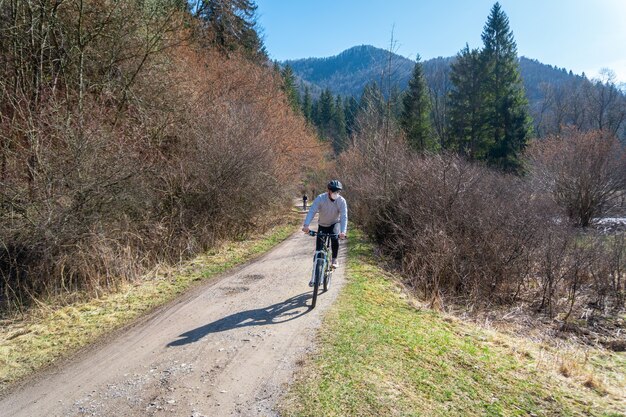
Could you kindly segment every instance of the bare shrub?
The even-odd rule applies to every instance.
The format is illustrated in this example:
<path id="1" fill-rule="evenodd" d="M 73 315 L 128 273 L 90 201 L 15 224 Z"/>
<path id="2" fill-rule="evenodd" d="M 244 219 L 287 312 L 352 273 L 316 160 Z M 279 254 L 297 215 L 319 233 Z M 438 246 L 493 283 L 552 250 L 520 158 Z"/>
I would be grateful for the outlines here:
<path id="1" fill-rule="evenodd" d="M 482 302 L 515 300 L 533 272 L 533 260 L 546 233 L 552 232 L 539 226 L 547 224 L 544 216 L 549 213 L 543 201 L 531 198 L 521 205 L 521 199 L 531 196 L 525 184 L 517 178 L 499 174 L 481 166 L 473 165 L 455 156 L 430 156 L 417 161 L 411 181 L 402 192 L 403 198 L 399 203 L 400 224 L 397 245 L 403 253 L 416 255 L 403 257 L 403 268 L 417 280 L 416 285 L 434 295 L 465 295 L 476 301 Z"/>
<path id="2" fill-rule="evenodd" d="M 626 288 L 624 284 L 624 273 L 626 265 L 626 234 L 623 233 L 610 236 L 598 235 L 585 236 L 584 244 L 585 250 L 589 253 L 588 258 L 590 258 L 588 274 L 589 282 L 593 289 L 592 296 L 588 302 L 588 306 L 592 307 L 597 310 L 604 312 L 610 308 L 618 310 L 624 305 L 624 298 Z"/>
<path id="3" fill-rule="evenodd" d="M 27 128 L 23 130 L 25 141 L 15 146 L 9 164 L 17 168 L 2 182 L 6 185 L 0 192 L 2 211 L 0 218 L 0 257 L 8 268 L 2 270 L 7 285 L 11 285 L 15 293 L 26 291 L 17 298 L 24 300 L 30 295 L 44 295 L 57 289 L 69 291 L 97 286 L 98 280 L 91 276 L 82 282 L 79 264 L 92 270 L 97 263 L 83 251 L 88 242 L 101 242 L 105 232 L 109 239 L 117 239 L 125 232 L 119 228 L 125 217 L 132 214 L 132 208 L 141 203 L 142 193 L 137 190 L 136 175 L 138 166 L 134 164 L 137 148 L 125 137 L 115 135 L 103 122 L 104 114 L 84 102 L 84 111 L 89 106 L 93 115 L 84 124 L 75 119 L 68 122 L 63 113 L 59 113 L 56 102 L 48 102 L 41 112 L 29 116 Z M 126 275 L 114 269 L 118 264 L 114 263 L 107 269 L 122 278 Z M 54 284 L 48 279 L 52 276 L 63 276 Z M 8 288 L 2 288 L 8 298 Z"/>
<path id="4" fill-rule="evenodd" d="M 400 137 L 383 144 L 360 147 L 356 144 L 344 154 L 340 162 L 340 169 L 346 181 L 353 217 L 396 263 L 409 285 L 434 306 L 440 306 L 442 302 L 458 301 L 477 306 L 522 302 L 552 317 L 562 313 L 561 319 L 566 320 L 575 312 L 582 312 L 590 303 L 622 307 L 624 250 L 621 236 L 614 240 L 580 234 L 565 222 L 559 221 L 559 208 L 543 193 L 536 191 L 528 179 L 504 174 L 467 161 L 456 155 L 420 155 L 409 152 Z M 392 169 L 383 176 L 381 159 L 383 155 L 391 161 Z"/>
<path id="5" fill-rule="evenodd" d="M 550 193 L 555 201 L 575 225 L 588 227 L 594 218 L 602 215 L 619 203 L 618 198 L 626 188 L 626 151 L 615 136 L 602 131 L 583 132 L 573 129 L 567 129 L 559 135 L 551 136 L 544 140 L 534 142 L 530 147 L 528 152 L 531 162 L 531 171 L 538 188 Z"/>
<path id="6" fill-rule="evenodd" d="M 56 9 L 46 3 L 38 4 L 41 19 L 29 16 L 25 3 L 0 4 L 2 16 L 16 13 L 21 25 L 13 26 L 2 20 L 0 28 L 10 34 L 10 43 L 0 39 L 0 62 L 8 64 L 0 70 L 0 309 L 27 306 L 32 299 L 81 291 L 89 293 L 113 288 L 124 280 L 133 280 L 158 262 L 176 262 L 228 238 L 236 238 L 281 220 L 281 213 L 290 206 L 289 190 L 296 188 L 302 171 L 313 168 L 324 152 L 301 118 L 293 113 L 282 94 L 280 77 L 269 68 L 232 53 L 229 59 L 194 37 L 194 20 L 173 2 L 135 3 L 86 1 L 80 9 L 71 2 L 61 2 Z M 16 45 L 24 47 L 37 62 L 25 60 Z"/>

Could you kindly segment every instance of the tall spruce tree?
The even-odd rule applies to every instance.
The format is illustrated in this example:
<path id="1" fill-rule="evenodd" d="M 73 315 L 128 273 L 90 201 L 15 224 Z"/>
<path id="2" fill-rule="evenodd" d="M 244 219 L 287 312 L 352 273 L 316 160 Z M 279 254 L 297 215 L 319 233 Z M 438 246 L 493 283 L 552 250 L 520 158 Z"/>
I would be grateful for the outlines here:
<path id="1" fill-rule="evenodd" d="M 263 62 L 267 60 L 267 53 L 257 32 L 256 15 L 257 7 L 253 0 L 202 0 L 196 10 L 196 15 L 205 21 L 212 36 L 212 42 L 221 50 L 226 53 L 238 50 L 243 51 L 245 55 L 254 60 Z"/>
<path id="2" fill-rule="evenodd" d="M 311 96 L 309 87 L 305 85 L 304 90 L 304 95 L 302 101 L 302 113 L 308 123 L 312 123 L 313 104 Z"/>
<path id="3" fill-rule="evenodd" d="M 485 107 L 486 101 L 486 90 L 485 73 L 480 51 L 476 49 L 471 49 L 467 46 L 457 54 L 455 61 L 451 64 L 450 79 L 452 86 L 450 94 L 449 113 L 449 123 L 450 139 L 448 144 L 449 148 L 456 151 L 472 160 L 483 160 L 487 158 L 492 145 L 492 139 L 489 134 L 488 111 Z"/>
<path id="4" fill-rule="evenodd" d="M 486 100 L 485 107 L 488 111 L 487 116 L 491 137 L 492 145 L 487 156 L 489 162 L 508 171 L 518 171 L 521 167 L 520 154 L 526 146 L 530 132 L 530 118 L 528 114 L 528 105 L 520 74 L 516 43 L 509 25 L 509 20 L 499 3 L 494 3 L 482 34 L 484 46 L 481 54 L 486 76 Z"/>
<path id="5" fill-rule="evenodd" d="M 345 98 L 343 106 L 344 112 L 344 116 L 346 123 L 346 133 L 348 137 L 352 136 L 354 132 L 355 128 L 355 121 L 359 106 L 358 101 L 354 97 L 350 96 L 350 97 Z"/>
<path id="6" fill-rule="evenodd" d="M 283 84 L 282 88 L 287 98 L 289 104 L 295 113 L 300 113 L 300 101 L 299 94 L 296 87 L 295 75 L 294 75 L 292 67 L 288 64 L 281 70 L 281 75 L 283 80 Z"/>
<path id="7" fill-rule="evenodd" d="M 402 102 L 403 106 L 400 116 L 400 123 L 412 148 L 420 151 L 436 149 L 436 142 L 433 138 L 430 121 L 430 103 L 422 65 L 418 54 L 413 73 L 408 85 L 408 90 L 404 96 Z"/>
<path id="8" fill-rule="evenodd" d="M 340 95 L 336 95 L 335 104 L 333 108 L 332 128 L 332 138 L 333 148 L 336 154 L 341 153 L 345 148 L 347 144 L 346 125 L 345 115 L 343 107 L 343 101 Z"/>
<path id="9" fill-rule="evenodd" d="M 530 132 L 530 118 L 528 114 L 527 103 L 519 70 L 516 45 L 510 28 L 508 18 L 497 2 L 492 8 L 482 34 L 483 50 L 470 50 L 467 45 L 457 56 L 451 68 L 450 79 L 453 85 L 450 95 L 450 146 L 472 159 L 483 160 L 506 171 L 515 172 L 521 169 L 520 155 L 526 145 Z"/>
<path id="10" fill-rule="evenodd" d="M 311 121 L 313 125 L 319 129 L 320 122 L 319 112 L 320 114 L 319 105 L 319 99 L 313 99 L 312 101 L 311 116 Z"/>
<path id="11" fill-rule="evenodd" d="M 325 140 L 330 140 L 332 136 L 333 124 L 334 102 L 334 98 L 332 92 L 328 88 L 323 90 L 318 101 L 317 124 L 321 138 Z"/>

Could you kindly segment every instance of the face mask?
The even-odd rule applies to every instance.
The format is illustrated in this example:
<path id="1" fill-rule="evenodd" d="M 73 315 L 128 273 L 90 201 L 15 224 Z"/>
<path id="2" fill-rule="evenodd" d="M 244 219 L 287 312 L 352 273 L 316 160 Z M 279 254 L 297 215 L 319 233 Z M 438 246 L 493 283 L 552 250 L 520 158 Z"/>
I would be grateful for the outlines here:
<path id="1" fill-rule="evenodd" d="M 335 193 L 331 193 L 330 196 L 332 200 L 336 200 L 339 196 L 339 193 L 337 192 L 333 192 Z"/>

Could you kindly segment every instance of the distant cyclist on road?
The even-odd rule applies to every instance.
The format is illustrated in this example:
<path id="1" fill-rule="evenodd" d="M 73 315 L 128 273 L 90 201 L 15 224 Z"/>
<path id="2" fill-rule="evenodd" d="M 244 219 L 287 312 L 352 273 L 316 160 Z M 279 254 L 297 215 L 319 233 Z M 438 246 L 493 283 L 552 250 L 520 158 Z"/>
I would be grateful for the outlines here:
<path id="1" fill-rule="evenodd" d="M 327 192 L 317 196 L 311 205 L 303 225 L 302 230 L 305 234 L 309 232 L 309 226 L 315 215 L 319 211 L 318 226 L 318 232 L 337 234 L 339 235 L 331 238 L 332 257 L 331 268 L 338 268 L 337 254 L 338 256 L 339 239 L 345 239 L 347 231 L 348 214 L 347 203 L 345 199 L 339 194 L 343 188 L 341 183 L 337 180 L 331 180 L 327 186 Z M 324 242 L 319 236 L 316 240 L 316 250 L 321 250 Z"/>

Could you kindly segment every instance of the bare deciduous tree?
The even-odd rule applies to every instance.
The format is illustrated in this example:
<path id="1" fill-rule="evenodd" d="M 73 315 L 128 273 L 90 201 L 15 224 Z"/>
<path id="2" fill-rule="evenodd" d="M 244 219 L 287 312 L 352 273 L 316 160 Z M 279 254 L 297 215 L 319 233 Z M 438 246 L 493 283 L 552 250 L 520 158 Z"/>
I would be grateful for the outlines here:
<path id="1" fill-rule="evenodd" d="M 617 203 L 616 198 L 626 190 L 626 151 L 613 134 L 601 131 L 582 132 L 571 128 L 558 135 L 552 136 L 544 140 L 534 142 L 529 151 L 532 173 L 537 185 L 550 193 L 571 220 L 576 224 L 583 227 L 588 227 L 595 217 L 600 216 Z"/>

